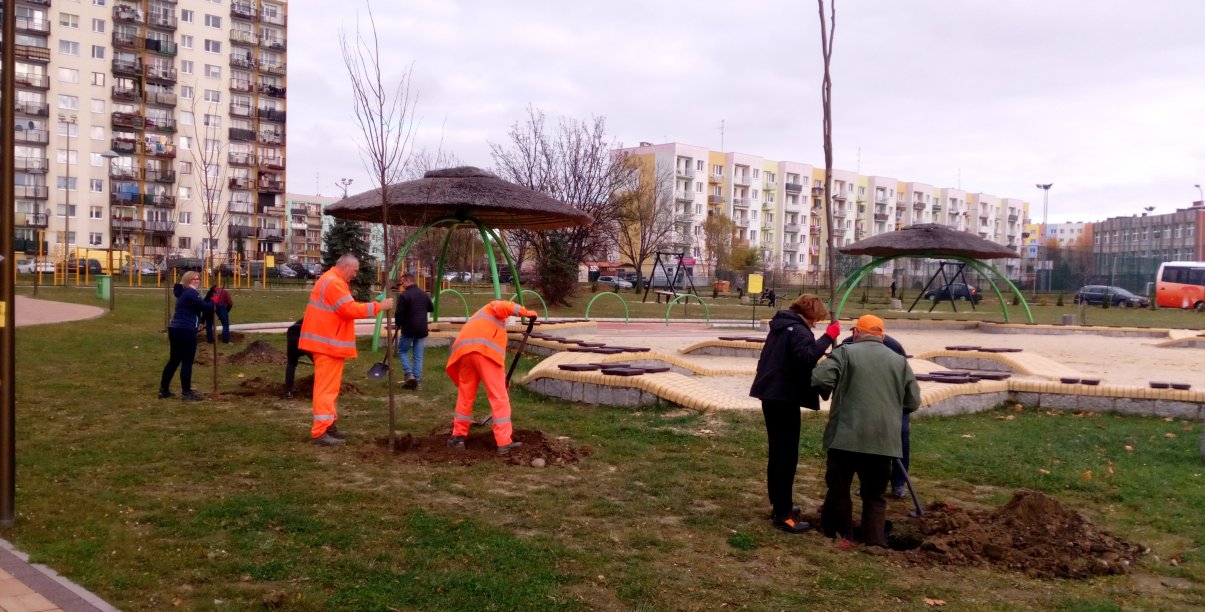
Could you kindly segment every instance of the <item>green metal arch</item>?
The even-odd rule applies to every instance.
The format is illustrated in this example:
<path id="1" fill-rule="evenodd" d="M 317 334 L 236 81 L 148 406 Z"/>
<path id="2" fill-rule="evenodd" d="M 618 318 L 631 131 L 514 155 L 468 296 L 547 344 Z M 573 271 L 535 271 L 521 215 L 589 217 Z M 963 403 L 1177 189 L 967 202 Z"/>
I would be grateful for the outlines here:
<path id="1" fill-rule="evenodd" d="M 672 299 L 667 305 L 665 322 L 668 327 L 672 306 L 680 300 L 691 298 L 698 300 L 700 304 L 702 304 L 705 310 L 705 318 L 708 323 L 710 323 L 709 307 L 705 301 L 697 295 L 691 294 L 682 294 Z"/>
<path id="2" fill-rule="evenodd" d="M 1010 281 L 994 267 L 975 259 L 958 256 L 935 256 L 928 254 L 912 254 L 908 255 L 896 255 L 878 258 L 860 267 L 838 284 L 836 291 L 846 288 L 833 315 L 834 319 L 839 317 L 851 293 L 865 276 L 871 271 L 888 262 L 902 258 L 918 258 L 951 259 L 963 262 L 980 272 L 992 287 L 1000 302 L 1005 322 L 1009 322 L 1009 315 L 1007 307 L 1007 302 L 992 277 L 993 275 L 1006 283 L 1024 308 L 1029 323 L 1034 324 L 1032 313 L 1022 292 Z"/>
<path id="3" fill-rule="evenodd" d="M 534 290 L 523 289 L 518 293 L 514 294 L 510 297 L 510 301 L 515 302 L 516 298 L 526 294 L 534 295 L 540 302 L 544 310 L 544 320 L 548 321 L 548 309 L 546 304 L 542 297 Z"/>
<path id="4" fill-rule="evenodd" d="M 462 293 L 454 289 L 448 288 L 449 289 L 444 289 L 439 292 L 439 296 L 445 293 L 450 293 L 454 294 L 460 298 L 464 307 L 465 316 L 466 320 L 469 318 L 470 314 L 469 308 L 467 304 L 467 300 Z"/>
<path id="5" fill-rule="evenodd" d="M 381 300 L 388 296 L 389 285 L 387 280 L 395 277 L 402 263 L 415 243 L 429 231 L 438 225 L 450 222 L 454 223 L 458 221 L 455 217 L 445 216 L 436 219 L 420 227 L 405 243 L 391 266 L 382 290 L 376 300 Z M 383 325 L 384 311 L 377 314 L 373 333 L 372 348 L 374 352 L 379 350 L 381 333 Z M 438 320 L 438 301 L 435 301 L 435 320 Z"/>
<path id="6" fill-rule="evenodd" d="M 589 313 L 591 307 L 595 301 L 605 295 L 612 295 L 619 299 L 625 310 L 625 324 L 630 322 L 629 312 L 629 308 L 625 300 L 618 294 L 614 292 L 601 292 L 593 297 L 588 303 L 585 313 L 585 318 L 589 321 Z"/>

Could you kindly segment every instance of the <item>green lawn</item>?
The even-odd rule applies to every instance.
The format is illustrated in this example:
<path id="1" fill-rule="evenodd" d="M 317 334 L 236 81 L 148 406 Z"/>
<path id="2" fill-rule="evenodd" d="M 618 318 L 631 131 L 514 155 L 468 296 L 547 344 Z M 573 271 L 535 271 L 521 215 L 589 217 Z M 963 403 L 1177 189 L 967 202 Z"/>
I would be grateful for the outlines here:
<path id="1" fill-rule="evenodd" d="M 788 536 L 769 528 L 764 489 L 764 429 L 758 413 L 699 414 L 677 409 L 636 410 L 575 405 L 514 390 L 515 423 L 593 450 L 579 465 L 538 469 L 492 462 L 419 464 L 388 455 L 371 441 L 386 434 L 387 406 L 383 384 L 364 378 L 371 354 L 349 364 L 346 377 L 365 392 L 340 401 L 341 427 L 351 435 L 346 448 L 324 449 L 308 445 L 309 403 L 256 396 L 194 403 L 154 398 L 166 353 L 161 292 L 122 291 L 116 313 L 92 321 L 18 329 L 18 477 L 16 526 L 1 534 L 26 552 L 124 610 L 280 608 L 310 610 L 463 609 L 850 609 L 928 609 L 924 597 L 946 600 L 945 609 L 1185 609 L 1205 607 L 1205 481 L 1198 445 L 1201 423 L 1027 411 L 915 420 L 913 475 L 924 501 L 945 500 L 967 506 L 998 505 L 1020 486 L 1048 492 L 1108 530 L 1153 549 L 1131 575 L 1084 581 L 1040 580 L 988 569 L 910 567 L 897 558 L 839 549 L 818 535 Z M 432 349 L 421 394 L 398 394 L 398 431 L 425 434 L 450 422 L 454 391 L 441 371 L 447 350 Z M 307 295 L 301 291 L 236 293 L 235 322 L 291 320 L 300 316 Z M 809 505 L 822 496 L 821 414 L 805 418 L 797 496 Z M 282 366 L 223 366 L 220 389 L 234 392 L 248 379 L 281 380 Z M 93 292 L 43 290 L 42 296 L 99 304 Z M 208 369 L 198 366 L 199 389 L 207 389 Z M 283 350 L 283 334 L 264 338 Z M 1131 316 L 1189 314 L 1146 311 Z"/>

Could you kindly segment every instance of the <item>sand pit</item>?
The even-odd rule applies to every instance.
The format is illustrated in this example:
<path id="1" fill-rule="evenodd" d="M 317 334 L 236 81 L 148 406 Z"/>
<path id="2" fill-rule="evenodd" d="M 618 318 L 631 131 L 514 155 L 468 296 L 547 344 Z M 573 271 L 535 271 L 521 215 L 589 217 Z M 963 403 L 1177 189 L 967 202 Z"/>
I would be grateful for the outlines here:
<path id="1" fill-rule="evenodd" d="M 474 428 L 466 440 L 466 449 L 462 451 L 449 448 L 446 443 L 451 434 L 450 427 L 439 427 L 426 436 L 417 436 L 407 433 L 400 433 L 395 437 L 394 455 L 402 460 L 421 463 L 454 463 L 469 465 L 484 460 L 534 467 L 573 464 L 592 453 L 589 446 L 574 447 L 566 439 L 549 436 L 538 430 L 514 430 L 513 439 L 524 444 L 505 457 L 499 456 L 492 432 L 485 428 Z M 388 440 L 382 436 L 376 443 L 383 449 L 388 448 Z"/>

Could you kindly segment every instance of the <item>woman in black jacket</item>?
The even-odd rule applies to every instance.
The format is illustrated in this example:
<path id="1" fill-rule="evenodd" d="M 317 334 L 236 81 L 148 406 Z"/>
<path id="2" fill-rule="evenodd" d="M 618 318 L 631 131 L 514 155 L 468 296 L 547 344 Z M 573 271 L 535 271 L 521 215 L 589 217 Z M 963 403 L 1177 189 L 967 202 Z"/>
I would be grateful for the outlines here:
<path id="1" fill-rule="evenodd" d="M 840 333 L 839 322 L 833 321 L 818 340 L 811 331 L 816 322 L 828 319 L 830 315 L 823 302 L 814 294 L 803 294 L 785 310 L 778 311 L 769 323 L 770 330 L 760 356 L 754 381 L 749 395 L 761 399 L 768 440 L 767 489 L 772 507 L 771 520 L 776 528 L 792 533 L 802 533 L 811 527 L 799 519 L 799 508 L 793 506 L 792 489 L 797 466 L 801 423 L 801 407 L 819 410 L 819 394 L 810 384 L 811 372 L 817 362 L 832 345 Z"/>
<path id="2" fill-rule="evenodd" d="M 201 280 L 198 272 L 188 271 L 181 278 L 181 282 L 173 287 L 173 291 L 177 299 L 174 314 L 168 326 L 168 334 L 170 350 L 169 359 L 162 372 L 160 389 L 158 395 L 160 399 L 171 397 L 170 383 L 179 367 L 182 390 L 181 398 L 185 400 L 203 400 L 202 396 L 191 389 L 191 374 L 197 346 L 197 330 L 202 317 L 205 313 L 213 313 L 214 303 L 209 300 L 203 300 L 197 289 Z"/>

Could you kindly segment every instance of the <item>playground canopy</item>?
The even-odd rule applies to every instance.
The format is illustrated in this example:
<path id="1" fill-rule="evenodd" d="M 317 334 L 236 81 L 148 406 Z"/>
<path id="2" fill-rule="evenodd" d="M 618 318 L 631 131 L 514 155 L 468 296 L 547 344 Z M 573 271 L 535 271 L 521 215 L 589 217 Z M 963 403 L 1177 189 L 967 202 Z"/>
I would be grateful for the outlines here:
<path id="1" fill-rule="evenodd" d="M 1008 258 L 1015 259 L 1021 257 L 1016 251 L 967 232 L 957 231 L 940 224 L 918 224 L 894 231 L 873 236 L 840 248 L 841 253 L 852 255 L 867 255 L 877 257 L 896 257 L 903 256 L 936 258 L 947 257 L 960 257 L 978 260 Z"/>
<path id="2" fill-rule="evenodd" d="M 390 185 L 385 189 L 388 208 L 387 222 L 392 225 L 422 226 L 438 219 L 445 219 L 472 224 L 474 220 L 487 228 L 544 230 L 592 223 L 589 215 L 569 205 L 531 189 L 504 180 L 491 173 L 475 167 L 463 166 L 430 171 L 420 179 Z M 327 207 L 324 212 L 334 217 L 379 224 L 382 220 L 380 188 L 349 197 Z"/>

